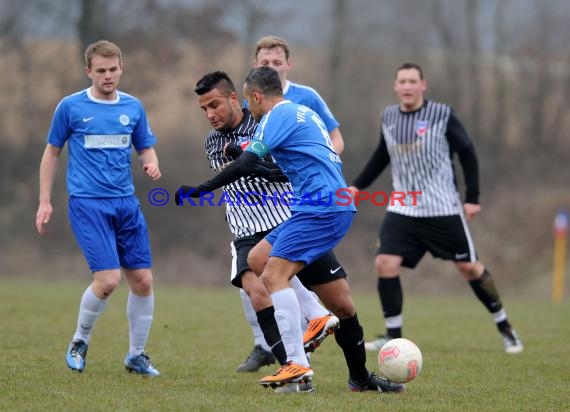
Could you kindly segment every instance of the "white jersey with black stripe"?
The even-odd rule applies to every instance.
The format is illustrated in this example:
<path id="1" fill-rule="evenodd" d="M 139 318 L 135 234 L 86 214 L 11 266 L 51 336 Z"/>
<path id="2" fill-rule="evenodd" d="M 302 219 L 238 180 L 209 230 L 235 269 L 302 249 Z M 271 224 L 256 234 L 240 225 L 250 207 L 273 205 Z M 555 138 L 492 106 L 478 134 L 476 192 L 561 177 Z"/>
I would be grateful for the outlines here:
<path id="1" fill-rule="evenodd" d="M 416 217 L 430 217 L 462 214 L 462 206 L 455 182 L 450 147 L 446 134 L 447 127 L 451 113 L 451 107 L 441 103 L 428 101 L 419 109 L 412 112 L 402 112 L 397 104 L 386 108 L 382 117 L 382 133 L 389 153 L 392 170 L 393 186 L 395 192 L 421 192 L 416 198 L 418 202 L 414 205 L 409 194 L 404 202 L 392 201 L 386 210 L 404 215 Z"/>
<path id="2" fill-rule="evenodd" d="M 255 177 L 244 177 L 222 188 L 227 197 L 226 208 L 226 217 L 230 230 L 237 238 L 251 235 L 272 229 L 289 218 L 291 214 L 289 207 L 282 199 L 289 199 L 292 189 L 289 183 L 271 182 L 263 178 Z M 238 126 L 234 129 L 226 131 L 212 130 L 205 140 L 205 150 L 212 170 L 217 173 L 233 159 L 224 155 L 223 148 L 228 143 L 238 144 L 245 147 L 255 132 L 257 124 L 248 110 L 244 108 L 244 117 Z M 262 194 L 268 195 L 265 199 Z"/>

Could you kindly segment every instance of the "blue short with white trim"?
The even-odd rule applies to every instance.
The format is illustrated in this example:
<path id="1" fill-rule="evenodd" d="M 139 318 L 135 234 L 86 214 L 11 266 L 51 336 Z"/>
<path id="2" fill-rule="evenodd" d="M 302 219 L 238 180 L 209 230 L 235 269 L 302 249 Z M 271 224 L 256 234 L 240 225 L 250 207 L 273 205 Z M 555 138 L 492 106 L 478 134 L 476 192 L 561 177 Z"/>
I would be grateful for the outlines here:
<path id="1" fill-rule="evenodd" d="M 114 198 L 92 198 L 70 197 L 68 209 L 71 228 L 92 272 L 121 268 L 139 269 L 152 267 L 152 259 L 146 222 L 142 213 L 139 200 L 134 196 Z"/>
<path id="2" fill-rule="evenodd" d="M 301 261 L 308 265 L 324 254 L 334 249 L 345 235 L 350 227 L 355 211 L 327 212 L 305 212 L 293 211 L 290 219 L 281 224 L 267 235 L 265 239 L 272 245 L 270 256 L 280 257 L 295 262 Z"/>

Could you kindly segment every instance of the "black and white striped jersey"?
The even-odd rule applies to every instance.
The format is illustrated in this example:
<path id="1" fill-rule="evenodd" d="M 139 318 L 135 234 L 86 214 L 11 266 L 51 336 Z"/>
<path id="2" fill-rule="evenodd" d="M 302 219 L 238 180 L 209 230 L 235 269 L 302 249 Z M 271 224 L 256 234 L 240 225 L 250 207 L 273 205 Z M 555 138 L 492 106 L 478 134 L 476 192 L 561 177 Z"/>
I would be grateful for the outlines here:
<path id="1" fill-rule="evenodd" d="M 289 206 L 281 200 L 289 198 L 292 191 L 290 183 L 274 182 L 258 177 L 244 177 L 222 188 L 229 199 L 226 203 L 226 217 L 230 230 L 237 238 L 254 234 L 272 229 L 289 218 L 291 214 Z M 212 170 L 217 173 L 233 159 L 224 155 L 223 150 L 227 143 L 240 144 L 243 149 L 254 135 L 257 124 L 247 109 L 243 109 L 244 117 L 238 126 L 231 130 L 224 131 L 212 130 L 205 140 L 205 150 Z M 263 199 L 264 193 L 268 197 Z"/>
<path id="2" fill-rule="evenodd" d="M 389 202 L 387 211 L 415 217 L 430 217 L 462 214 L 462 204 L 457 189 L 452 158 L 457 151 L 464 172 L 467 189 L 466 201 L 470 203 L 478 203 L 478 167 L 474 148 L 465 130 L 449 106 L 431 101 L 425 101 L 422 107 L 412 112 L 403 112 L 398 105 L 389 106 L 383 111 L 380 144 L 366 167 L 353 184 L 361 190 L 369 185 L 390 162 L 392 170 L 393 195 L 403 192 L 408 194 L 403 202 L 396 200 Z M 422 192 L 415 197 L 417 201 L 415 205 L 409 192 Z"/>

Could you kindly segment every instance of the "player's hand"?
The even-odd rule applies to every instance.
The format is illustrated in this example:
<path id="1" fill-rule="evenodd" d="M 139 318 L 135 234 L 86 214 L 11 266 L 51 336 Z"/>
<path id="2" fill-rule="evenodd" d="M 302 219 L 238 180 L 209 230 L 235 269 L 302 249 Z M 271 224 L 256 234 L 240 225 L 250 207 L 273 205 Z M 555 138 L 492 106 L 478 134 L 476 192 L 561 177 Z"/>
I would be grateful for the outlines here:
<path id="1" fill-rule="evenodd" d="M 153 181 L 159 180 L 161 176 L 161 172 L 157 164 L 153 163 L 147 163 L 143 165 L 143 170 L 148 176 L 152 178 Z"/>
<path id="2" fill-rule="evenodd" d="M 224 147 L 223 152 L 224 150 L 224 155 L 231 158 L 236 159 L 243 153 L 243 150 L 241 146 L 235 143 L 227 143 Z"/>
<path id="3" fill-rule="evenodd" d="M 37 232 L 41 235 L 45 234 L 46 230 L 45 226 L 48 224 L 51 219 L 53 212 L 53 208 L 51 203 L 43 203 L 39 205 L 38 210 L 36 216 L 36 226 Z"/>
<path id="4" fill-rule="evenodd" d="M 469 220 L 476 216 L 481 210 L 481 206 L 478 204 L 469 203 L 465 203 L 463 206 L 465 215 L 467 220 Z"/>
<path id="5" fill-rule="evenodd" d="M 197 187 L 191 186 L 183 185 L 174 193 L 175 202 L 177 206 L 183 206 L 184 200 L 186 198 L 196 198 L 200 197 L 200 192 Z"/>

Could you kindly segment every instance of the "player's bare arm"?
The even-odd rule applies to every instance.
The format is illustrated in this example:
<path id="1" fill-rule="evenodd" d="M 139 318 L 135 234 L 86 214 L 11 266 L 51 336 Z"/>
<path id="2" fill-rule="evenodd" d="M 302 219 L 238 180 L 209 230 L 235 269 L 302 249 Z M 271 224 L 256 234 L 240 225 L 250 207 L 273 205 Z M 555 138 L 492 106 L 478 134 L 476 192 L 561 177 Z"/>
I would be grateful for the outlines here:
<path id="1" fill-rule="evenodd" d="M 45 233 L 45 227 L 49 222 L 53 213 L 53 208 L 51 204 L 51 193 L 57 169 L 58 160 L 61 153 L 61 149 L 50 144 L 48 144 L 45 150 L 40 164 L 39 181 L 40 188 L 39 193 L 39 204 L 36 216 L 36 229 L 41 236 Z"/>

